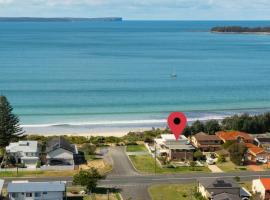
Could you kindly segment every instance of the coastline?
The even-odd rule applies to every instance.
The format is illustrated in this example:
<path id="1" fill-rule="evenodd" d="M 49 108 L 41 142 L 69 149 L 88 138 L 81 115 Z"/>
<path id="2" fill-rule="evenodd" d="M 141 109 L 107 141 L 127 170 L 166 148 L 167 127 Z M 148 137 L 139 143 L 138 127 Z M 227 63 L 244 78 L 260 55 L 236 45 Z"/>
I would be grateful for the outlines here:
<path id="1" fill-rule="evenodd" d="M 158 128 L 162 129 L 166 128 L 167 124 L 167 118 L 168 114 L 164 113 L 163 115 L 158 117 L 156 116 L 151 119 L 149 115 L 148 118 L 134 119 L 131 118 L 106 120 L 92 120 L 81 122 L 52 123 L 48 124 L 34 124 L 22 125 L 23 129 L 25 130 L 25 134 L 30 135 L 47 135 L 45 136 L 54 135 L 65 135 L 88 136 L 115 136 L 120 137 L 127 134 L 129 132 L 137 132 L 141 131 L 150 130 L 154 128 Z M 196 120 L 205 121 L 213 119 L 219 121 L 227 117 L 237 114 L 242 114 L 247 113 L 251 115 L 260 114 L 268 111 L 267 108 L 266 110 L 256 111 L 231 111 L 209 112 L 202 112 L 198 113 L 190 112 L 185 112 L 188 119 L 188 123 L 190 124 Z"/>

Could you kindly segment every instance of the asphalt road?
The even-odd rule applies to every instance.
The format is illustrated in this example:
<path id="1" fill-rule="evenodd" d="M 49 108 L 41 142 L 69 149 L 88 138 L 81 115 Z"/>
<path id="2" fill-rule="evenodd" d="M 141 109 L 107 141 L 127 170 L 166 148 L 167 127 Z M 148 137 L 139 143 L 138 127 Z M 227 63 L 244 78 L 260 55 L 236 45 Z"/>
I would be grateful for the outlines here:
<path id="1" fill-rule="evenodd" d="M 113 169 L 109 176 L 135 176 L 139 175 L 134 168 L 127 156 L 125 151 L 125 147 L 121 146 L 116 146 L 118 147 L 114 147 L 110 148 L 109 153 L 110 156 L 112 160 Z"/>

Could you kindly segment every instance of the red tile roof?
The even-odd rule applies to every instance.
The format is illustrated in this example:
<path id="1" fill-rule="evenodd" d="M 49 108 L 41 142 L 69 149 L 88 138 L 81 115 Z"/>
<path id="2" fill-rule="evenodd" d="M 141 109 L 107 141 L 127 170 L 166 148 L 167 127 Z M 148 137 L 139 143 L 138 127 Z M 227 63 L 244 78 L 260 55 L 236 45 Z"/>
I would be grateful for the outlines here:
<path id="1" fill-rule="evenodd" d="M 238 139 L 240 137 L 244 139 L 245 140 L 253 140 L 253 138 L 248 134 L 243 132 L 235 131 L 231 131 L 227 132 L 223 131 L 220 131 L 215 134 L 223 140 L 228 141 L 234 141 Z"/>
<path id="2" fill-rule="evenodd" d="M 263 185 L 265 189 L 266 190 L 270 190 L 270 178 L 261 178 L 260 180 Z"/>
<path id="3" fill-rule="evenodd" d="M 246 147 L 247 147 L 249 151 L 255 155 L 259 154 L 264 152 L 264 149 L 261 148 L 256 146 L 256 145 L 250 143 L 246 143 Z"/>

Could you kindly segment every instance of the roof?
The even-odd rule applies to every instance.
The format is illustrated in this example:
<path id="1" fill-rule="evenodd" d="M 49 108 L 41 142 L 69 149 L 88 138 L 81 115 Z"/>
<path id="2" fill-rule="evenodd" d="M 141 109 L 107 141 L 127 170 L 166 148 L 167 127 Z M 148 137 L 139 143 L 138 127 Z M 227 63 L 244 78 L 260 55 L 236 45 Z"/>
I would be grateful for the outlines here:
<path id="1" fill-rule="evenodd" d="M 270 178 L 261 178 L 260 180 L 263 185 L 265 189 L 266 190 L 270 190 Z"/>
<path id="2" fill-rule="evenodd" d="M 239 196 L 231 194 L 225 193 L 220 193 L 222 194 L 218 194 L 213 197 L 213 200 L 241 200 L 241 198 Z"/>
<path id="3" fill-rule="evenodd" d="M 13 183 L 9 183 L 7 187 L 7 190 L 9 193 L 14 192 L 61 192 L 65 191 L 65 183 L 61 182 L 25 182 L 15 183 L 11 182 Z"/>
<path id="4" fill-rule="evenodd" d="M 247 140 L 253 140 L 253 136 L 252 138 L 249 134 L 243 132 L 235 131 L 231 131 L 227 132 L 223 131 L 220 131 L 215 134 L 223 140 L 230 141 L 234 141 L 238 139 L 239 137 L 244 139 Z"/>
<path id="5" fill-rule="evenodd" d="M 190 150 L 194 150 L 195 149 L 192 145 L 188 145 L 187 143 L 187 145 L 183 145 L 179 144 L 180 145 L 175 144 L 177 145 L 165 145 L 170 149 L 179 149 Z"/>
<path id="6" fill-rule="evenodd" d="M 220 141 L 221 139 L 216 135 L 210 135 L 203 132 L 199 132 L 201 133 L 198 133 L 192 137 L 196 138 L 197 141 L 201 141 L 199 140 L 206 141 L 210 141 L 208 140 L 213 141 Z"/>
<path id="7" fill-rule="evenodd" d="M 76 152 L 75 146 L 71 144 L 65 139 L 63 139 L 65 138 L 60 136 L 58 137 L 54 137 L 47 142 L 46 147 L 46 152 L 48 153 L 57 149 L 61 148 L 71 152 L 75 154 Z"/>
<path id="8" fill-rule="evenodd" d="M 262 153 L 264 153 L 264 149 L 255 145 L 250 143 L 247 143 L 245 144 L 248 149 L 249 152 L 254 154 L 255 155 Z"/>
<path id="9" fill-rule="evenodd" d="M 6 150 L 9 152 L 15 153 L 16 152 L 34 152 L 34 153 L 38 151 L 38 142 L 36 141 L 21 141 L 14 143 L 10 143 L 9 146 L 6 147 Z"/>
<path id="10" fill-rule="evenodd" d="M 175 141 L 176 139 L 174 135 L 175 134 L 161 134 L 161 138 L 164 140 L 169 141 L 167 140 L 171 140 Z M 184 135 L 180 135 L 179 139 L 177 140 L 187 140 L 187 139 Z"/>
<path id="11" fill-rule="evenodd" d="M 0 195 L 1 193 L 3 188 L 4 182 L 4 180 L 0 179 Z"/>
<path id="12" fill-rule="evenodd" d="M 200 181 L 198 182 L 206 188 L 206 189 L 217 188 L 240 188 L 239 184 L 237 184 L 234 180 L 225 178 L 201 178 L 197 180 Z"/>

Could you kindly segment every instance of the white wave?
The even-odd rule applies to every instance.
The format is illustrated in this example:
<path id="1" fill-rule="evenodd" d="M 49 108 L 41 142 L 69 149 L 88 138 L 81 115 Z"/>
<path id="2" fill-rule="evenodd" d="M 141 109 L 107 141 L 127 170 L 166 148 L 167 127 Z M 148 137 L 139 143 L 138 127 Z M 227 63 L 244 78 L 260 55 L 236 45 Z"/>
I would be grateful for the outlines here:
<path id="1" fill-rule="evenodd" d="M 146 120 L 129 120 L 109 121 L 103 121 L 83 122 L 75 122 L 61 123 L 41 124 L 34 124 L 22 125 L 22 127 L 28 128 L 30 127 L 34 127 L 36 128 L 41 127 L 39 128 L 46 127 L 65 126 L 89 126 L 116 125 L 122 125 L 149 124 L 154 124 L 152 125 L 158 124 L 162 124 L 167 123 L 167 119 L 148 119 Z M 208 115 L 210 116 L 206 116 L 198 117 L 188 118 L 188 122 L 193 122 L 197 120 L 204 121 L 206 121 L 212 119 L 221 120 L 228 116 L 229 115 Z"/>

